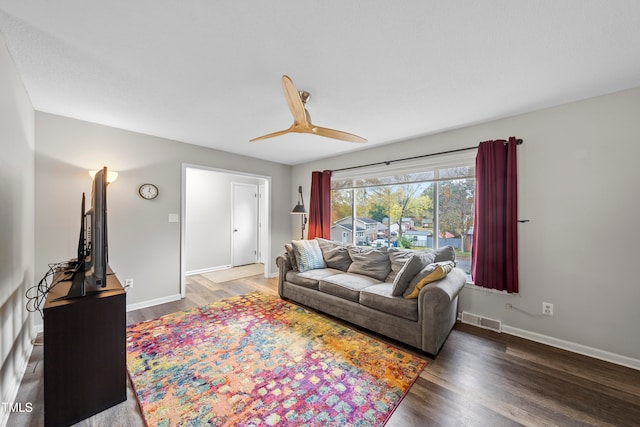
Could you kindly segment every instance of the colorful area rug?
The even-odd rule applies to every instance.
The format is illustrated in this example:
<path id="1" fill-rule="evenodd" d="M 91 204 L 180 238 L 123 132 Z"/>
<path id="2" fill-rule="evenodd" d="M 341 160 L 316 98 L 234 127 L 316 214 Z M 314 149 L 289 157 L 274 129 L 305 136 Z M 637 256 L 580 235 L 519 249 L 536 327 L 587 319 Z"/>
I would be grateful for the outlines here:
<path id="1" fill-rule="evenodd" d="M 274 296 L 256 292 L 244 296 L 231 298 L 202 307 L 175 313 L 156 319 L 129 326 L 127 333 L 127 365 L 146 424 L 151 426 L 196 425 L 305 425 L 378 426 L 385 423 L 423 369 L 426 361 Z"/>

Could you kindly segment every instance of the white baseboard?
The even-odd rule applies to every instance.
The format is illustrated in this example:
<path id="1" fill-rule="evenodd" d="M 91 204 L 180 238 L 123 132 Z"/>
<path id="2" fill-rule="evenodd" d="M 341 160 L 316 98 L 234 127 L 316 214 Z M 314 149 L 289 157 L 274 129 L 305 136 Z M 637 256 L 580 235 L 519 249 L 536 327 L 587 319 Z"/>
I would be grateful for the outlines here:
<path id="1" fill-rule="evenodd" d="M 144 301 L 139 303 L 129 304 L 127 305 L 126 310 L 128 312 L 157 305 L 171 302 L 176 301 L 181 299 L 181 294 L 175 294 L 164 297 L 151 300 Z"/>
<path id="2" fill-rule="evenodd" d="M 541 334 L 502 324 L 502 332 L 547 345 L 576 353 L 591 357 L 608 362 L 638 370 L 640 370 L 640 360 L 617 354 L 595 348 L 572 342 Z"/>

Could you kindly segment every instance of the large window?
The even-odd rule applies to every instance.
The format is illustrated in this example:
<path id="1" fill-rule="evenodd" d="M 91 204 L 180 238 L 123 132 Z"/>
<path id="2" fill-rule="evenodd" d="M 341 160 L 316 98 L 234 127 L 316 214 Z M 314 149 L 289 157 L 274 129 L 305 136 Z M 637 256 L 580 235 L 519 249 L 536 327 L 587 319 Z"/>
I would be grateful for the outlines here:
<path id="1" fill-rule="evenodd" d="M 456 249 L 457 265 L 471 275 L 471 259 L 470 252 L 472 243 L 475 175 L 474 153 L 438 159 L 430 158 L 402 166 L 360 169 L 354 172 L 334 173 L 332 179 L 331 239 L 356 245 L 373 247 L 392 246 L 415 249 L 434 248 L 450 245 Z"/>

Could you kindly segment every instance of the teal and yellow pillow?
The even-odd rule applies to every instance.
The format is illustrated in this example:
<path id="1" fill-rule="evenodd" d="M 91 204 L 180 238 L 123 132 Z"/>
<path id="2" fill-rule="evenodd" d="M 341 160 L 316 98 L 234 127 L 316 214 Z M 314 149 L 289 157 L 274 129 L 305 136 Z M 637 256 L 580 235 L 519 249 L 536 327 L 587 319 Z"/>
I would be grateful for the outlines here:
<path id="1" fill-rule="evenodd" d="M 454 261 L 444 261 L 430 264 L 418 273 L 411 284 L 415 283 L 415 286 L 410 286 L 404 294 L 406 299 L 413 299 L 417 298 L 422 288 L 429 283 L 431 283 L 442 279 L 447 276 L 448 273 L 452 271 L 455 266 Z"/>

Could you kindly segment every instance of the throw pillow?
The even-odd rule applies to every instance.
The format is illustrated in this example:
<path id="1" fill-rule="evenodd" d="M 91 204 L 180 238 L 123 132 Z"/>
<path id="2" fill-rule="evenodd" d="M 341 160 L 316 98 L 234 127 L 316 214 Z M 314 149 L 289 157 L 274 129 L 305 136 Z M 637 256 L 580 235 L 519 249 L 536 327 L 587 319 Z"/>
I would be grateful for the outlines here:
<path id="1" fill-rule="evenodd" d="M 423 267 L 422 261 L 420 257 L 416 255 L 412 255 L 399 272 L 396 276 L 393 282 L 392 296 L 402 296 L 409 284 L 411 280 Z"/>
<path id="2" fill-rule="evenodd" d="M 412 289 L 411 285 L 405 292 L 405 298 L 410 299 L 417 298 L 421 289 L 427 284 L 444 278 L 456 266 L 452 261 L 445 261 L 431 264 L 424 268 L 419 274 L 421 277 Z"/>
<path id="3" fill-rule="evenodd" d="M 436 261 L 435 260 L 435 253 L 431 250 L 420 250 L 416 251 L 405 249 L 389 248 L 389 256 L 391 263 L 391 271 L 384 282 L 394 283 L 396 277 L 409 259 L 412 257 L 418 257 L 421 261 L 420 269 Z"/>
<path id="4" fill-rule="evenodd" d="M 316 238 L 320 247 L 324 259 L 328 267 L 343 271 L 347 271 L 352 262 L 348 250 L 348 246 L 337 242 L 320 238 Z"/>
<path id="5" fill-rule="evenodd" d="M 388 274 L 391 268 L 389 257 L 386 248 L 374 249 L 362 249 L 355 247 L 349 247 L 348 250 L 350 256 L 353 261 L 346 272 L 360 274 L 382 281 L 384 281 Z"/>
<path id="6" fill-rule="evenodd" d="M 446 246 L 437 249 L 433 252 L 435 255 L 435 262 L 453 261 L 455 265 L 455 249 L 451 246 Z"/>
<path id="7" fill-rule="evenodd" d="M 292 244 L 288 243 L 286 244 L 285 245 L 285 249 L 289 257 L 293 272 L 294 271 L 298 271 L 298 268 L 294 250 Z"/>
<path id="8" fill-rule="evenodd" d="M 410 250 L 403 249 L 392 247 L 388 248 L 388 252 L 391 265 L 391 270 L 385 281 L 386 282 L 393 283 L 395 279 L 398 274 L 402 269 L 408 260 L 412 257 L 414 252 Z"/>
<path id="9" fill-rule="evenodd" d="M 299 271 L 302 272 L 315 269 L 326 268 L 326 264 L 323 258 L 321 250 L 316 240 L 294 240 L 292 243 Z"/>

